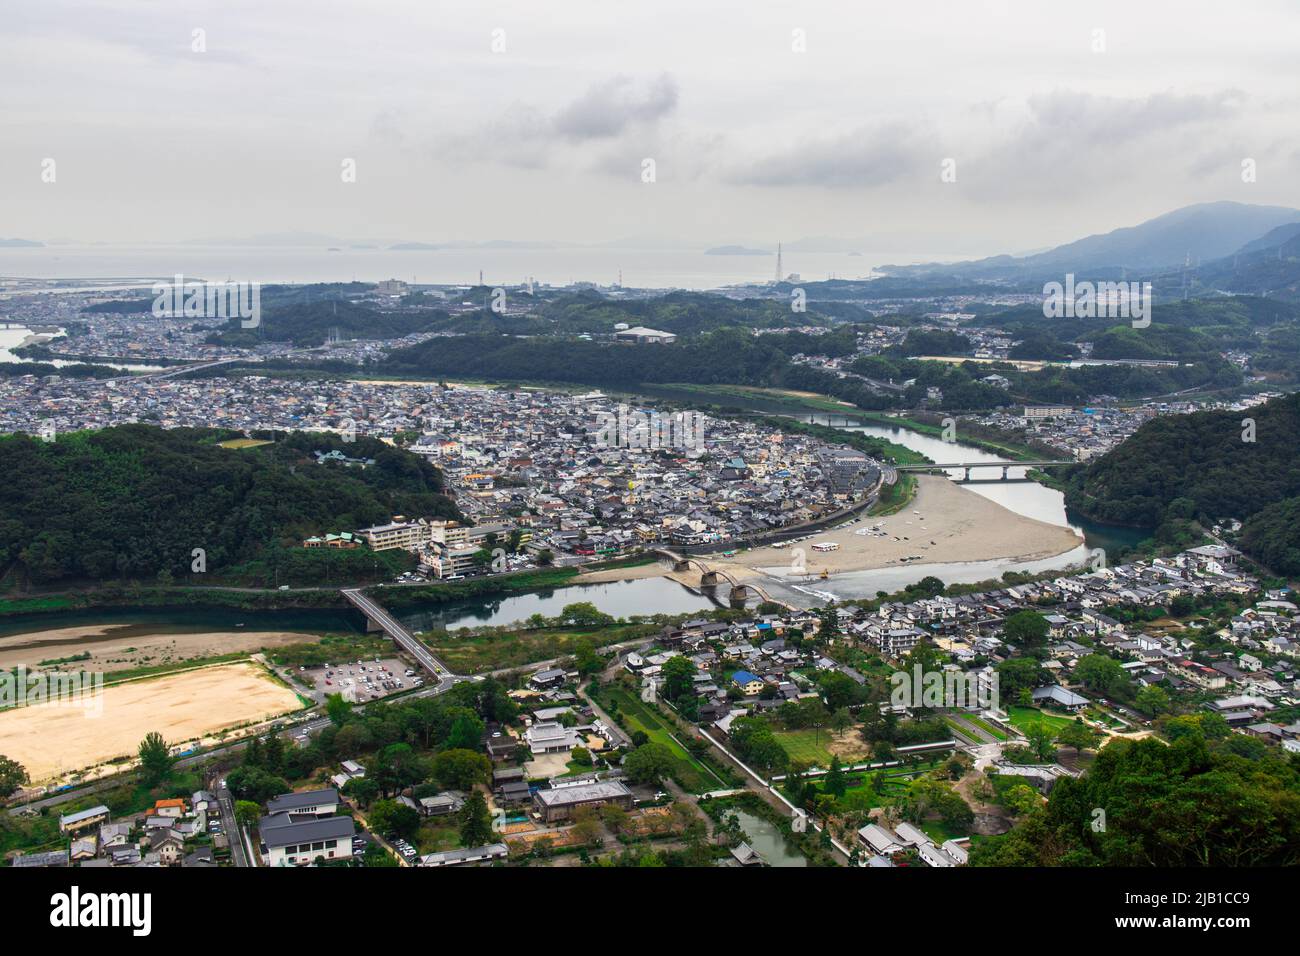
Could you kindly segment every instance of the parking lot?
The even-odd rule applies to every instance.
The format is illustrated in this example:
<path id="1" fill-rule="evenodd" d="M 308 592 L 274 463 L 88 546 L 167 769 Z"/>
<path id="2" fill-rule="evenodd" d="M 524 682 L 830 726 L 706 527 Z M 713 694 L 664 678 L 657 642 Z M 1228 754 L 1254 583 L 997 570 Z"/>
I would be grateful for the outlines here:
<path id="1" fill-rule="evenodd" d="M 299 668 L 296 675 L 315 684 L 313 697 L 322 701 L 327 694 L 341 693 L 345 699 L 362 703 L 423 686 L 429 676 L 421 670 L 394 656 L 375 659 L 339 661 L 316 667 Z"/>

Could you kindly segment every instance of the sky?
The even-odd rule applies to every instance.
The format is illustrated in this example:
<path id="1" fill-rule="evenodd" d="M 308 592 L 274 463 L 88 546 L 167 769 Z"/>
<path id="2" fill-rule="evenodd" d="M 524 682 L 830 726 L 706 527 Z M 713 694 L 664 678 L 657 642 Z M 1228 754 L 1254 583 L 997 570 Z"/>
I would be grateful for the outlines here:
<path id="1" fill-rule="evenodd" d="M 1300 207 L 1300 85 L 1294 81 L 1300 5 L 1286 2 L 1021 2 L 1009 0 L 811 2 L 492 0 L 45 0 L 7 5 L 0 37 L 0 237 L 89 242 L 166 242 L 302 232 L 376 241 L 776 245 L 963 255 L 1028 252 L 1133 223 L 1190 203 L 1224 199 Z"/>

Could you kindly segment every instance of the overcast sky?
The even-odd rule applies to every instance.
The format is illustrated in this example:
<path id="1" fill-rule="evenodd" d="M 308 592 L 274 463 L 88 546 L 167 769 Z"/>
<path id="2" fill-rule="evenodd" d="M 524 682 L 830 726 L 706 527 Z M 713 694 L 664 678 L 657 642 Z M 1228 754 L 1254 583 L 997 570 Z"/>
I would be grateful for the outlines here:
<path id="1" fill-rule="evenodd" d="M 1011 1 L 786 3 L 654 0 L 444 0 L 43 0 L 6 5 L 0 37 L 0 237 L 118 241 L 189 239 L 309 230 L 352 239 L 605 241 L 644 236 L 703 243 L 851 236 L 862 251 L 921 250 L 975 254 L 1036 249 L 1135 222 L 1192 202 L 1221 199 L 1300 206 L 1300 5 L 1286 2 L 1019 2 Z M 1244 158 L 1257 161 L 1257 182 L 1241 182 Z M 956 160 L 956 183 L 940 181 L 945 158 Z M 643 159 L 654 158 L 656 182 L 642 183 Z M 342 163 L 356 162 L 356 183 L 342 182 Z M 55 160 L 55 183 L 41 182 L 45 159 Z M 196 29 L 205 31 L 206 52 L 192 51 Z M 795 52 L 796 29 L 806 37 L 806 52 Z"/>

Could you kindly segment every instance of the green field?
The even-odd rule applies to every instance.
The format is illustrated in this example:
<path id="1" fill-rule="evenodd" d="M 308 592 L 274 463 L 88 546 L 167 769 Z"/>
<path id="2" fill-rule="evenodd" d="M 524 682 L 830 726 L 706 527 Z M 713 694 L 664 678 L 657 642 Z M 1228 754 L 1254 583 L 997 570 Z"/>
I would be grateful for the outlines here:
<path id="1" fill-rule="evenodd" d="M 784 748 L 792 761 L 800 761 L 824 769 L 829 768 L 833 756 L 828 747 L 833 735 L 829 729 L 815 730 L 774 730 L 774 736 Z M 853 756 L 841 756 L 841 764 L 851 764 L 867 758 L 869 749 L 863 743 L 860 754 Z"/>
<path id="2" fill-rule="evenodd" d="M 953 732 L 960 740 L 975 743 L 981 742 L 971 731 L 954 721 L 950 719 L 945 718 L 945 722 Z"/>
<path id="3" fill-rule="evenodd" d="M 998 740 L 1003 741 L 1007 740 L 1007 734 L 990 723 L 975 715 L 968 714 L 964 716 L 970 723 L 988 733 Z"/>
<path id="4" fill-rule="evenodd" d="M 1073 722 L 1073 717 L 1048 713 L 1035 708 L 1029 707 L 1012 706 L 1007 709 L 1010 721 L 1018 730 L 1025 731 L 1028 726 L 1039 721 L 1045 722 L 1054 732 L 1059 732 L 1061 728 Z"/>
<path id="5" fill-rule="evenodd" d="M 597 700 L 608 711 L 610 703 L 617 702 L 618 712 L 610 715 L 628 734 L 641 730 L 651 741 L 662 744 L 669 749 L 677 760 L 672 773 L 673 779 L 690 793 L 705 793 L 730 786 L 689 753 L 672 735 L 673 728 L 668 719 L 660 715 L 621 687 L 608 685 L 601 688 Z"/>

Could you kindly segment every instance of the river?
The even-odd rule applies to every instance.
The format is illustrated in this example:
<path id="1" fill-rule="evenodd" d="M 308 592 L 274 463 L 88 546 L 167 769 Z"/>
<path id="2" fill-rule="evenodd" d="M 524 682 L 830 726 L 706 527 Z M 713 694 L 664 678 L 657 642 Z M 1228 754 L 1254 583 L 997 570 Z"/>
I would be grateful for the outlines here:
<path id="1" fill-rule="evenodd" d="M 774 596 L 797 604 L 822 603 L 831 595 L 840 600 L 875 596 L 879 591 L 894 592 L 931 574 L 948 583 L 971 583 L 999 578 L 1006 570 L 1037 572 L 1080 565 L 1091 548 L 1113 549 L 1134 544 L 1144 536 L 1138 530 L 1097 525 L 1080 519 L 1065 507 L 1063 494 L 1032 481 L 966 485 L 971 490 L 1019 514 L 1077 530 L 1086 544 L 1064 555 L 1028 563 L 1001 560 L 908 566 L 844 573 L 806 589 L 797 589 L 777 580 L 765 578 L 763 584 Z M 568 603 L 589 602 L 613 617 L 694 612 L 718 607 L 714 600 L 666 578 L 644 578 L 603 584 L 576 585 L 519 594 L 404 610 L 395 616 L 414 631 L 514 624 L 537 614 L 554 619 Z M 40 629 L 110 622 L 149 626 L 155 634 L 164 630 L 200 631 L 223 630 L 241 624 L 253 630 L 355 631 L 361 618 L 346 612 L 279 611 L 275 612 L 198 609 L 162 609 L 156 610 L 78 611 L 0 619 L 0 636 Z M 848 430 L 881 437 L 926 455 L 933 460 L 994 461 L 998 456 L 967 444 L 951 443 L 899 426 L 850 426 Z M 813 420 L 826 424 L 826 416 L 813 416 Z"/>
<path id="2" fill-rule="evenodd" d="M 40 363 L 60 367 L 79 364 L 92 364 L 101 365 L 120 370 L 146 372 L 162 370 L 162 366 L 124 363 L 109 361 L 92 361 L 85 363 L 60 359 L 35 359 L 13 353 L 12 349 L 17 347 L 33 334 L 29 328 L 0 328 L 0 363 L 10 363 L 27 364 Z M 43 342 L 59 336 L 51 335 L 43 337 Z"/>

